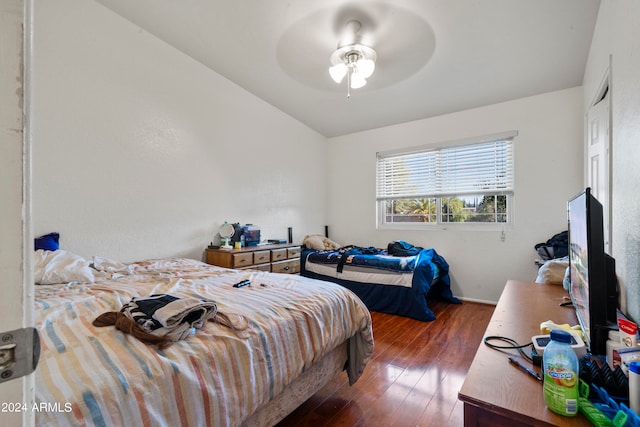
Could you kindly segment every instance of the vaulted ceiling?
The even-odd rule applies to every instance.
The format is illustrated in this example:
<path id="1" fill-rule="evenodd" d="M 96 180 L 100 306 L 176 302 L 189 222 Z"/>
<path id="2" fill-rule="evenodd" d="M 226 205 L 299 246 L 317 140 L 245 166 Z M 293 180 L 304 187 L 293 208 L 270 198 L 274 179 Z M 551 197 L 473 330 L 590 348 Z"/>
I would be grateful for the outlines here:
<path id="1" fill-rule="evenodd" d="M 401 0 L 361 1 L 326 0 L 96 0 L 103 5 L 262 99 L 328 137 L 371 129 L 581 85 L 600 1 L 596 0 Z M 337 84 L 329 77 L 330 55 L 336 49 L 342 28 L 351 18 L 362 22 L 361 32 L 377 52 L 376 71 L 363 88 L 352 90 L 348 99 L 346 83 Z"/>

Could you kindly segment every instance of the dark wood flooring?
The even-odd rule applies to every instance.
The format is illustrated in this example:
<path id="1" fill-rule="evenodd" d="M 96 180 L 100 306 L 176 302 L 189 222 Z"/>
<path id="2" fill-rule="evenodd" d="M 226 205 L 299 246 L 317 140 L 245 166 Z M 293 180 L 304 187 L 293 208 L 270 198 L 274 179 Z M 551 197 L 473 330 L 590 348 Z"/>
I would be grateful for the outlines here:
<path id="1" fill-rule="evenodd" d="M 402 317 L 372 312 L 375 346 L 374 353 L 362 376 L 353 386 L 349 386 L 345 372 L 341 373 L 280 423 L 278 427 L 299 426 L 392 426 L 396 427 L 415 426 L 463 426 L 463 405 L 456 398 L 495 307 L 491 305 L 468 302 L 458 305 L 434 301 L 428 305 L 438 318 L 432 322 L 422 322 Z"/>

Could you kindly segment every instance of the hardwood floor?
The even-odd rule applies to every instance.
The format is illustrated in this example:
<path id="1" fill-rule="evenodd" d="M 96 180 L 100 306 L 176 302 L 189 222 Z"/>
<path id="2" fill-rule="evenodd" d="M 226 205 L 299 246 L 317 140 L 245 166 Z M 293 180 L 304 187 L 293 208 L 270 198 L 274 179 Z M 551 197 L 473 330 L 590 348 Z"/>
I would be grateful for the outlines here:
<path id="1" fill-rule="evenodd" d="M 456 397 L 494 309 L 492 305 L 468 302 L 458 305 L 435 301 L 429 304 L 437 319 L 432 322 L 422 322 L 402 317 L 372 312 L 375 346 L 374 353 L 361 378 L 352 386 L 348 385 L 346 374 L 342 373 L 334 378 L 322 389 L 281 422 L 278 427 L 299 426 L 392 426 L 396 427 L 413 426 L 463 426 L 463 407 Z"/>

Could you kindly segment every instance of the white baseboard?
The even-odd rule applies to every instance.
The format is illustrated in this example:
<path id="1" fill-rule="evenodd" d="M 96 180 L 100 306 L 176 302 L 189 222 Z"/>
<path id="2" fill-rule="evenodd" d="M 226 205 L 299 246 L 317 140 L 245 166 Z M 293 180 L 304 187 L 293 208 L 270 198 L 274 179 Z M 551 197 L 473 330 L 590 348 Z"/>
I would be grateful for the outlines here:
<path id="1" fill-rule="evenodd" d="M 486 304 L 493 305 L 495 306 L 497 303 L 497 301 L 482 300 L 483 299 L 469 298 L 456 296 L 456 298 L 457 298 L 463 301 L 473 302 Z"/>

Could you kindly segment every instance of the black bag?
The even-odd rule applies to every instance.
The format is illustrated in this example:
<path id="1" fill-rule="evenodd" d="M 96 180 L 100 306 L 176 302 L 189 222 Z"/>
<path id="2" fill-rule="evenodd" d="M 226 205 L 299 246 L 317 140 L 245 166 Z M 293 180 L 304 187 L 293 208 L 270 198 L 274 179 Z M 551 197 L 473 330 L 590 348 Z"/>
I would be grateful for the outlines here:
<path id="1" fill-rule="evenodd" d="M 568 231 L 563 231 L 563 232 L 556 234 L 545 242 L 536 244 L 535 249 L 541 259 L 545 261 L 551 259 L 560 258 L 568 256 Z"/>
<path id="2" fill-rule="evenodd" d="M 389 255 L 402 257 L 407 256 L 413 256 L 418 254 L 423 248 L 415 246 L 411 244 L 404 241 L 393 241 L 388 244 L 387 251 Z"/>

